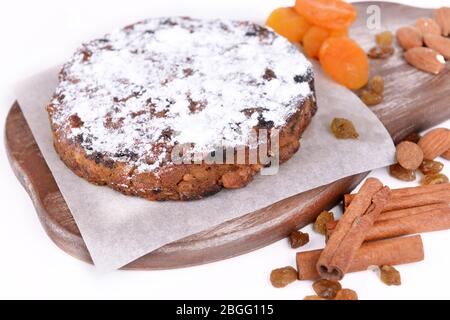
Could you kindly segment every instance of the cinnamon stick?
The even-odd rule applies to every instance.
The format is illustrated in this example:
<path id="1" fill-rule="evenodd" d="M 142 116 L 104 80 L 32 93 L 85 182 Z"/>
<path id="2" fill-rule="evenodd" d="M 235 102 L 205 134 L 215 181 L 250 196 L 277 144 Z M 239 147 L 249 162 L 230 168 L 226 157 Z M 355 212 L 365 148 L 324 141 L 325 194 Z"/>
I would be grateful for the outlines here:
<path id="1" fill-rule="evenodd" d="M 426 212 L 404 216 L 392 219 L 384 220 L 381 221 L 377 220 L 371 228 L 366 232 L 365 241 L 370 241 L 420 233 L 430 232 L 450 229 L 450 207 L 447 207 L 430 210 Z M 337 229 L 333 229 L 330 222 L 327 226 L 327 238 Z"/>
<path id="2" fill-rule="evenodd" d="M 381 221 L 389 220 L 399 218 L 413 215 L 423 213 L 434 210 L 445 209 L 450 207 L 447 203 L 435 203 L 437 204 L 432 204 L 428 205 L 409 208 L 403 209 L 384 212 L 379 216 L 376 222 Z"/>
<path id="3" fill-rule="evenodd" d="M 370 229 L 389 199 L 390 189 L 386 187 L 377 179 L 373 178 L 369 178 L 365 182 L 349 206 L 344 216 L 338 223 L 325 248 L 322 252 L 316 266 L 318 272 L 322 278 L 332 280 L 341 280 L 348 270 L 356 253 L 365 239 L 366 232 Z"/>
<path id="4" fill-rule="evenodd" d="M 399 202 L 404 204 L 404 202 L 396 199 L 417 199 L 418 203 L 424 203 L 421 205 L 443 202 L 450 202 L 450 182 L 445 184 L 432 185 L 413 187 L 407 188 L 395 189 L 391 190 L 391 202 Z M 354 198 L 356 194 L 345 194 L 344 197 L 344 207 L 347 208 Z M 386 211 L 396 210 L 391 208 L 389 203 L 385 210 Z M 436 194 L 437 192 L 438 196 L 428 196 L 431 194 Z"/>
<path id="5" fill-rule="evenodd" d="M 397 265 L 411 263 L 424 260 L 424 251 L 421 237 L 418 235 L 413 237 L 396 238 L 365 243 L 358 250 L 355 255 L 347 272 L 354 272 L 367 270 L 367 268 L 374 265 L 378 266 L 385 265 Z M 317 263 L 323 250 L 312 250 L 314 251 L 300 252 L 296 256 L 297 268 L 300 280 L 315 280 L 321 278 L 316 268 Z"/>

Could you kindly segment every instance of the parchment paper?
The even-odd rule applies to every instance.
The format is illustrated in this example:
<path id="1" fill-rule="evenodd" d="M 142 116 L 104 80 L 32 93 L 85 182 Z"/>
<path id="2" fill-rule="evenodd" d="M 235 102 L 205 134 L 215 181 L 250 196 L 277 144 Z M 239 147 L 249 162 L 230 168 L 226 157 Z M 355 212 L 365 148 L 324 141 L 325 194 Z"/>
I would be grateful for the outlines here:
<path id="1" fill-rule="evenodd" d="M 281 166 L 277 176 L 258 176 L 247 187 L 237 190 L 225 190 L 203 200 L 186 202 L 152 202 L 137 198 L 125 196 L 106 187 L 95 186 L 74 175 L 63 163 L 53 149 L 50 128 L 45 108 L 57 84 L 58 66 L 23 81 L 16 86 L 16 92 L 19 103 L 41 151 L 73 215 L 96 266 L 104 271 L 118 268 L 166 244 L 207 229 L 226 221 L 265 207 L 273 203 L 310 189 L 330 183 L 341 178 L 392 164 L 394 160 L 395 149 L 389 134 L 374 114 L 353 93 L 325 77 L 316 63 L 316 88 L 319 110 L 303 136 L 301 150 L 290 160 Z M 360 134 L 359 140 L 337 140 L 330 132 L 329 127 L 333 117 L 342 117 L 352 120 Z"/>

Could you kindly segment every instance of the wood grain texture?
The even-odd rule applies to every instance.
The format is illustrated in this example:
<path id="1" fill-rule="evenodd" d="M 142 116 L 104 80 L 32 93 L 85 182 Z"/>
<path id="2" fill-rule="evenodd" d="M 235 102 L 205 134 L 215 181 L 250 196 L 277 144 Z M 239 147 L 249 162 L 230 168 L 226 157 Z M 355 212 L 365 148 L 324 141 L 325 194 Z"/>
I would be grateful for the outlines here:
<path id="1" fill-rule="evenodd" d="M 353 189 L 367 174 L 363 173 L 333 183 L 289 198 L 257 211 L 224 223 L 216 227 L 169 244 L 142 257 L 124 267 L 124 269 L 161 269 L 182 267 L 211 262 L 245 253 L 267 245 L 286 236 L 293 230 L 304 226 L 314 220 L 318 213 L 337 204 L 345 193 Z M 63 250 L 69 254 L 84 261 L 92 262 L 89 253 L 71 214 L 46 163 L 42 156 L 19 107 L 15 102 L 9 113 L 5 128 L 5 143 L 12 168 L 32 199 L 41 222 L 49 237 Z M 386 80 L 385 102 L 373 108 L 374 112 L 386 126 L 394 140 L 398 141 L 410 133 L 428 128 L 450 118 L 450 110 L 448 98 L 450 94 L 450 66 L 439 76 L 433 76 L 418 71 L 406 64 L 401 57 L 401 52 L 398 47 L 396 56 L 388 60 L 371 60 L 371 73 L 382 75 Z M 416 8 L 390 3 L 365 2 L 356 4 L 359 12 L 359 18 L 351 31 L 352 37 L 362 44 L 367 49 L 373 46 L 374 41 L 366 26 L 366 11 L 368 6 L 375 4 L 381 8 L 383 27 L 393 31 L 400 25 L 411 24 L 416 18 L 432 15 L 431 10 Z"/>

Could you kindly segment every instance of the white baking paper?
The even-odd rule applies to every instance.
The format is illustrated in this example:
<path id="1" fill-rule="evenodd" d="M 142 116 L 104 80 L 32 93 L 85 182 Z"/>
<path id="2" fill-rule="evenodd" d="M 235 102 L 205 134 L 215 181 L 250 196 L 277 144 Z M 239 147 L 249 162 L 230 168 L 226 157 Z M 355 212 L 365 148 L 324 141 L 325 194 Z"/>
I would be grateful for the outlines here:
<path id="1" fill-rule="evenodd" d="M 269 176 L 258 175 L 247 187 L 237 190 L 224 190 L 203 200 L 184 202 L 152 202 L 138 198 L 125 196 L 106 187 L 101 187 L 90 184 L 72 173 L 64 164 L 53 149 L 50 128 L 45 108 L 57 84 L 57 67 L 34 76 L 17 85 L 16 92 L 19 103 L 44 157 L 73 215 L 96 266 L 102 270 L 116 269 L 166 244 L 210 228 L 226 221 L 249 213 L 294 195 L 332 182 L 341 178 L 392 164 L 394 160 L 395 149 L 389 134 L 374 114 L 350 91 L 328 79 L 315 64 L 316 90 L 319 109 L 303 136 L 300 151 L 290 160 L 281 166 L 277 175 Z M 343 117 L 353 121 L 361 137 L 357 140 L 337 140 L 330 132 L 330 123 L 334 117 Z"/>

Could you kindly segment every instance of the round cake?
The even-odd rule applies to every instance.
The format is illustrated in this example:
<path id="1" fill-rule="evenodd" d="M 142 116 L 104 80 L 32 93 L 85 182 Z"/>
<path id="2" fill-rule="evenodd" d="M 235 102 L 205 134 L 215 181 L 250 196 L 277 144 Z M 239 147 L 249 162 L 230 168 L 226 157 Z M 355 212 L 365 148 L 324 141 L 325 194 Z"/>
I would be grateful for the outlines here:
<path id="1" fill-rule="evenodd" d="M 58 85 L 51 102 L 47 107 L 56 151 L 71 170 L 92 183 L 109 186 L 125 194 L 139 196 L 151 200 L 185 200 L 198 199 L 215 193 L 224 188 L 232 189 L 246 186 L 267 163 L 259 160 L 250 162 L 250 151 L 258 148 L 261 140 L 253 138 L 262 136 L 262 129 L 268 131 L 267 136 L 277 131 L 279 162 L 286 162 L 299 148 L 301 135 L 310 122 L 316 110 L 312 66 L 293 44 L 268 29 L 249 22 L 218 20 L 204 20 L 179 17 L 150 19 L 131 25 L 83 45 L 62 68 Z M 245 150 L 245 160 L 205 161 L 219 150 Z M 267 146 L 274 143 L 268 138 Z"/>

